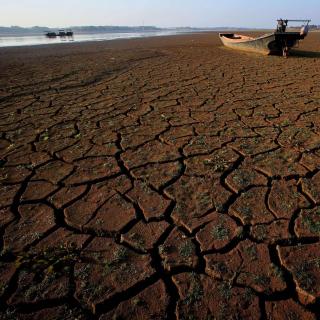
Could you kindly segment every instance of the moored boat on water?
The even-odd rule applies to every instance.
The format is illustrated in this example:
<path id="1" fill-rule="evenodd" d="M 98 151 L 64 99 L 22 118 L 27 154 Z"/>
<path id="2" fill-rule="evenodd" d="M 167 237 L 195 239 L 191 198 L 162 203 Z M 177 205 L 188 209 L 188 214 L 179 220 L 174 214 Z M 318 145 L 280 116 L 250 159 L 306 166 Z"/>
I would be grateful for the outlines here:
<path id="1" fill-rule="evenodd" d="M 66 36 L 71 37 L 72 37 L 74 33 L 73 32 L 72 30 L 67 30 L 66 32 Z"/>
<path id="2" fill-rule="evenodd" d="M 44 35 L 49 38 L 53 38 L 57 37 L 57 34 L 54 32 L 48 32 Z"/>
<path id="3" fill-rule="evenodd" d="M 62 37 L 66 36 L 66 31 L 62 29 L 60 31 L 59 29 L 58 36 Z"/>
<path id="4" fill-rule="evenodd" d="M 230 33 L 220 33 L 219 35 L 221 40 L 225 46 L 235 49 L 256 52 L 267 54 L 283 54 L 283 56 L 287 57 L 291 48 L 293 48 L 298 42 L 306 37 L 308 33 L 308 26 L 311 20 L 287 20 L 279 19 L 278 24 L 276 31 L 256 38 L 247 36 Z M 299 31 L 287 31 L 288 22 L 303 22 L 304 24 Z"/>
<path id="5" fill-rule="evenodd" d="M 74 34 L 72 30 L 71 29 L 64 31 L 66 30 L 62 29 L 57 32 L 59 33 L 53 32 L 47 32 L 46 31 L 45 36 L 49 38 L 64 37 L 73 37 Z"/>

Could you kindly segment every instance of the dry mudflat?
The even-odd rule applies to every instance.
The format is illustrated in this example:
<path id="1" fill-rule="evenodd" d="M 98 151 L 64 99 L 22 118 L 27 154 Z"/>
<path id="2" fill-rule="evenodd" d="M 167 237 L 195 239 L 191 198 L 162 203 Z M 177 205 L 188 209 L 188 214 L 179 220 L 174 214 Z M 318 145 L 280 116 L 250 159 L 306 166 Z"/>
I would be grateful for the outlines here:
<path id="1" fill-rule="evenodd" d="M 237 52 L 222 47 L 216 33 L 207 33 L 169 37 L 68 45 L 1 49 L 0 54 L 0 304 L 1 319 L 311 319 L 320 319 L 320 33 L 312 33 L 290 59 Z"/>

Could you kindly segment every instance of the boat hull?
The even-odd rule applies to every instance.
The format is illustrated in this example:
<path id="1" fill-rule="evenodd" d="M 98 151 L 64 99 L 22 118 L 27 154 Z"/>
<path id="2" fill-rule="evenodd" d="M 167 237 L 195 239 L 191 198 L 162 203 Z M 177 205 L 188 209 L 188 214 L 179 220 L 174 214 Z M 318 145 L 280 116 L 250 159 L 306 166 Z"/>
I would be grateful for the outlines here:
<path id="1" fill-rule="evenodd" d="M 230 48 L 240 50 L 260 53 L 269 55 L 272 54 L 282 54 L 285 48 L 289 49 L 295 46 L 298 41 L 305 37 L 299 33 L 271 33 L 273 34 L 268 34 L 261 37 L 242 40 L 236 40 L 232 37 L 236 36 L 233 34 L 219 34 L 221 40 L 224 45 Z"/>
<path id="2" fill-rule="evenodd" d="M 52 38 L 56 38 L 57 36 L 58 35 L 54 32 L 49 32 L 45 34 L 47 36 L 45 37 Z"/>

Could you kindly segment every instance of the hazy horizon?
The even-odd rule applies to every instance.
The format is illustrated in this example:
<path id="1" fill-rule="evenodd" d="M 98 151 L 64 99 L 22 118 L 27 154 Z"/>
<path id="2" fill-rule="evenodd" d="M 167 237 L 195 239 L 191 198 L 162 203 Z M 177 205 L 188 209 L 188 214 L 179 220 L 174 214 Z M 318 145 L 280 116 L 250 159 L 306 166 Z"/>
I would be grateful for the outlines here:
<path id="1" fill-rule="evenodd" d="M 175 27 L 211 28 L 220 27 L 274 28 L 276 18 L 311 19 L 313 24 L 320 24 L 320 4 L 318 0 L 310 0 L 304 3 L 300 0 L 273 0 L 261 2 L 256 2 L 252 0 L 227 0 L 220 2 L 205 0 L 162 0 L 160 4 L 149 0 L 108 0 L 108 3 L 97 0 L 86 1 L 82 0 L 69 0 L 65 3 L 61 0 L 52 1 L 44 0 L 0 0 L 1 8 L 1 26 L 5 27 L 16 26 L 27 27 L 40 26 L 53 27 L 57 28 L 63 26 L 139 26 L 148 25 L 162 28 Z"/>

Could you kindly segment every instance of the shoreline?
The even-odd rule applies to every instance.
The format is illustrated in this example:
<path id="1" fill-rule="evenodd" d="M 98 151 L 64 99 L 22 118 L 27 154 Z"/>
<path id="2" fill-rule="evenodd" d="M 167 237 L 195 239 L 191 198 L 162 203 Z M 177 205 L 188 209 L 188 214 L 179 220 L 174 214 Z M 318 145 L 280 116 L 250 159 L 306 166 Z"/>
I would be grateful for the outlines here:
<path id="1" fill-rule="evenodd" d="M 209 32 L 211 31 L 198 31 L 200 32 L 194 31 L 196 32 L 185 32 L 169 34 L 139 36 L 125 37 L 121 37 L 112 39 L 90 40 L 66 41 L 65 42 L 61 41 L 61 42 L 48 43 L 30 44 L 23 45 L 1 46 L 0 44 L 0 51 L 1 49 L 10 48 L 21 48 L 38 47 L 38 48 L 50 46 L 64 45 L 83 44 L 91 43 L 93 44 L 97 43 L 115 41 L 119 41 L 124 40 L 122 41 L 141 39 L 149 39 L 153 38 L 170 37 L 174 36 L 187 35 L 203 33 Z"/>
<path id="2" fill-rule="evenodd" d="M 30 44 L 20 45 L 14 45 L 2 46 L 0 41 L 0 50 L 4 48 L 28 47 L 51 46 L 58 45 L 62 45 L 88 43 L 94 43 L 124 40 L 144 39 L 164 37 L 169 37 L 183 35 L 199 34 L 203 33 L 218 32 L 222 31 L 195 31 L 189 32 L 185 32 L 180 32 L 164 34 L 154 34 L 153 35 L 151 31 L 149 36 L 147 32 L 143 35 L 136 35 L 132 32 L 133 36 L 121 37 L 109 39 L 98 39 L 100 40 L 95 39 L 68 41 L 64 41 L 49 43 Z M 34 36 L 10 36 L 6 37 L 6 36 L 2 37 L 3 39 L 8 38 L 16 38 L 41 37 L 41 35 Z M 76 36 L 91 35 L 93 34 L 84 34 L 80 34 Z M 100 35 L 98 34 L 94 34 L 95 35 Z M 114 33 L 115 35 L 118 33 Z M 1 35 L 0 38 L 1 40 Z"/>
<path id="3" fill-rule="evenodd" d="M 105 39 L 95 40 L 96 39 L 88 40 L 81 40 L 61 42 L 47 43 L 32 44 L 20 45 L 5 46 L 1 46 L 1 41 L 0 44 L 0 50 L 6 48 L 19 48 L 48 46 L 63 45 L 68 45 L 86 43 L 95 43 L 126 40 L 145 39 L 165 37 L 181 36 L 185 35 L 202 34 L 211 34 L 209 33 L 217 34 L 223 32 L 233 32 L 252 33 L 256 34 L 257 33 L 271 31 L 266 29 L 256 30 L 221 30 L 202 30 L 196 31 L 196 30 L 188 32 L 188 31 L 183 32 L 183 31 L 170 34 L 158 34 L 160 35 L 151 34 L 151 32 L 149 36 L 147 31 L 145 35 L 137 36 L 132 36 L 109 39 Z M 33 36 L 17 36 L 17 38 L 26 37 L 35 37 Z M 16 36 L 3 36 L 3 39 L 12 37 Z M 78 34 L 81 35 L 92 35 L 90 34 Z M 39 38 L 42 35 L 38 35 Z M 113 33 L 116 34 L 118 33 Z"/>
<path id="4" fill-rule="evenodd" d="M 113 43 L 116 44 L 123 44 L 128 43 L 128 45 L 130 41 L 135 41 L 139 40 L 144 41 L 159 39 L 167 39 L 171 38 L 188 36 L 197 35 L 203 35 L 212 33 L 213 34 L 218 34 L 218 32 L 213 32 L 207 31 L 209 32 L 199 32 L 185 33 L 165 35 L 154 36 L 138 37 L 120 38 L 107 40 L 99 40 L 77 41 L 63 42 L 48 44 L 40 44 L 20 46 L 8 46 L 0 47 L 0 52 L 6 50 L 22 49 L 51 48 L 68 47 L 66 46 L 74 47 L 83 45 L 84 47 L 91 46 L 107 44 L 106 45 Z"/>

